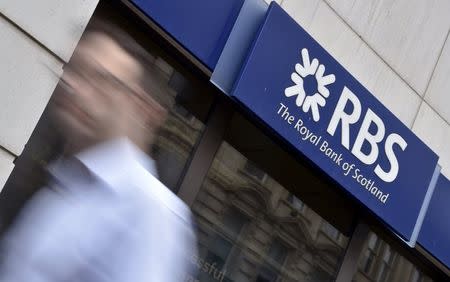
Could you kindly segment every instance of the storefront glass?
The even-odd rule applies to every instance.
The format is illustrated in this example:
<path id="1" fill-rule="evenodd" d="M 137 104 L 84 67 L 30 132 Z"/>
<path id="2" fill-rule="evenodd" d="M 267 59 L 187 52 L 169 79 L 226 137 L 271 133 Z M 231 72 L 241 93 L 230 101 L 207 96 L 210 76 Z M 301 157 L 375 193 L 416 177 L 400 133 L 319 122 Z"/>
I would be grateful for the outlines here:
<path id="1" fill-rule="evenodd" d="M 192 207 L 198 226 L 199 254 L 191 259 L 198 272 L 196 277 L 187 277 L 187 281 L 256 281 L 260 282 L 291 281 L 334 281 L 348 240 L 345 236 L 277 182 L 267 173 L 261 170 L 226 142 L 223 142 L 207 175 Z"/>
<path id="2" fill-rule="evenodd" d="M 388 244 L 378 237 L 375 233 L 371 232 L 366 243 L 365 250 L 359 259 L 358 270 L 354 277 L 353 281 L 358 282 L 374 281 L 379 282 L 431 282 L 433 280 L 420 271 L 417 267 L 408 260 L 399 254 Z"/>
<path id="3" fill-rule="evenodd" d="M 187 91 L 191 92 L 192 87 L 189 81 L 169 64 L 160 57 L 152 57 L 149 53 L 149 61 L 147 69 L 149 74 L 146 86 L 149 93 L 156 91 L 162 92 L 162 95 L 170 96 L 171 105 L 168 117 L 165 124 L 160 130 L 152 149 L 152 153 L 157 163 L 159 178 L 165 185 L 174 191 L 176 190 L 181 176 L 191 153 L 205 125 L 191 113 L 182 103 L 186 103 Z M 195 92 L 188 95 L 195 95 Z"/>

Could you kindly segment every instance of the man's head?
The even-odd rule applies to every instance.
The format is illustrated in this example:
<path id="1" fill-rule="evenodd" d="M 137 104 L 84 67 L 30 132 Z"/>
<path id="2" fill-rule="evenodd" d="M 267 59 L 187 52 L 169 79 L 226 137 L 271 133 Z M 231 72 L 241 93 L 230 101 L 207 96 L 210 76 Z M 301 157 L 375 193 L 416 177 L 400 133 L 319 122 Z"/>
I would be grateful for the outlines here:
<path id="1" fill-rule="evenodd" d="M 131 53 L 130 48 L 141 48 L 131 38 L 123 34 L 120 40 L 127 40 L 126 50 L 118 39 L 104 31 L 98 31 L 94 30 L 87 33 L 80 42 L 70 62 L 64 69 L 60 84 L 53 100 L 52 109 L 60 129 L 67 142 L 69 153 L 75 153 L 88 147 L 107 140 L 120 137 L 127 137 L 137 145 L 144 149 L 151 145 L 153 136 L 156 130 L 163 122 L 166 115 L 165 109 L 148 94 L 142 90 L 141 83 L 144 73 L 144 68 Z M 120 29 L 114 32 L 123 33 Z"/>

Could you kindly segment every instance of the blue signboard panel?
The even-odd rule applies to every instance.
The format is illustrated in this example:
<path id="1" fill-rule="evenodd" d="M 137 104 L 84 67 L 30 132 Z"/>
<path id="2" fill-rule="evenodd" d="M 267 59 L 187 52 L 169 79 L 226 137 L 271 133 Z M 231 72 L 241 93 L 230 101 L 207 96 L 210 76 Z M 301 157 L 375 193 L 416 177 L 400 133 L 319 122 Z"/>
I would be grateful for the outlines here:
<path id="1" fill-rule="evenodd" d="M 266 13 L 268 9 L 268 4 L 262 0 L 245 0 L 245 1 L 242 7 L 220 57 L 212 74 L 210 81 L 225 94 L 230 95 L 235 81 L 240 72 L 242 64 L 245 60 L 249 49 L 253 42 L 254 37 L 265 18 Z"/>
<path id="2" fill-rule="evenodd" d="M 449 268 L 450 268 L 450 207 L 449 203 L 450 199 L 450 180 L 442 175 L 440 175 L 433 195 L 420 232 L 418 240 L 418 243 Z"/>
<path id="3" fill-rule="evenodd" d="M 273 1 L 267 13 L 265 20 L 258 33 L 233 90 L 232 95 L 267 124 L 278 134 L 285 139 L 336 181 L 345 189 L 382 219 L 404 239 L 409 240 L 413 238 L 413 231 L 417 233 L 418 219 L 426 209 L 426 198 L 431 196 L 429 185 L 436 168 L 438 157 L 418 138 L 388 110 L 303 29 Z"/>
<path id="4" fill-rule="evenodd" d="M 133 3 L 158 24 L 203 63 L 211 69 L 214 69 L 240 10 L 244 0 L 181 0 L 132 0 Z"/>

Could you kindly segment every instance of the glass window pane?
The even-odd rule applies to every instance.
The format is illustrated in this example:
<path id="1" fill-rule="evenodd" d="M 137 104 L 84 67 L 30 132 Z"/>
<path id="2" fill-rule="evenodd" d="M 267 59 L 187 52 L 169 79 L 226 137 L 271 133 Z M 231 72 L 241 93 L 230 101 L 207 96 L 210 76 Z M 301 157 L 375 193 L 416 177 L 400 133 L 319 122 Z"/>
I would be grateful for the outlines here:
<path id="1" fill-rule="evenodd" d="M 385 263 L 382 263 L 380 266 L 380 268 L 377 273 L 377 277 L 376 281 L 380 282 L 384 282 L 385 281 L 388 274 L 389 269 Z"/>
<path id="2" fill-rule="evenodd" d="M 263 181 L 265 176 L 265 173 L 254 165 L 249 161 L 247 161 L 244 167 L 245 172 L 247 173 L 256 179 L 260 181 Z"/>
<path id="3" fill-rule="evenodd" d="M 276 239 L 277 240 L 274 240 L 270 247 L 269 251 L 267 254 L 268 258 L 273 259 L 271 260 L 277 264 L 282 265 L 283 265 L 288 253 L 288 248 L 286 247 Z"/>
<path id="4" fill-rule="evenodd" d="M 422 282 L 426 281 L 429 282 L 433 280 L 420 271 L 414 264 L 399 254 L 388 244 L 379 238 L 375 233 L 371 233 L 366 243 L 366 249 L 360 259 L 358 270 L 353 279 L 353 281 L 358 282 L 375 281 L 380 282 L 412 282 L 418 281 Z"/>
<path id="5" fill-rule="evenodd" d="M 270 176 L 270 172 L 261 170 L 258 166 L 251 162 L 238 151 L 226 142 L 223 142 L 215 157 L 212 165 L 192 206 L 192 210 L 197 219 L 200 250 L 198 258 L 209 265 L 220 266 L 218 271 L 224 273 L 224 281 L 333 281 L 336 275 L 340 261 L 349 240 L 330 224 L 327 228 L 334 236 L 329 236 L 321 229 L 327 222 L 293 195 Z M 222 236 L 231 246 L 231 250 L 225 255 L 211 256 L 210 253 L 218 254 L 216 242 L 211 238 Z M 210 273 L 198 267 L 198 276 L 200 281 L 214 281 Z M 304 211 L 294 213 L 294 204 Z M 264 181 L 260 181 L 256 175 L 263 176 Z"/>
<path id="6" fill-rule="evenodd" d="M 230 252 L 232 247 L 231 243 L 218 234 L 216 234 L 211 241 L 210 246 L 210 250 L 214 252 L 215 255 L 219 257 L 224 261 L 225 261 L 228 256 Z"/>
<path id="7" fill-rule="evenodd" d="M 338 239 L 339 235 L 340 234 L 338 230 L 328 223 L 326 222 L 325 221 L 322 225 L 322 229 L 325 233 L 328 236 L 336 240 Z"/>
<path id="8" fill-rule="evenodd" d="M 172 106 L 169 110 L 169 114 L 164 125 L 160 130 L 153 147 L 153 155 L 158 165 L 158 172 L 160 180 L 168 187 L 174 191 L 177 187 L 178 183 L 189 157 L 204 127 L 203 123 L 199 120 L 181 104 L 176 102 L 179 100 L 178 96 L 183 95 L 183 91 L 190 86 L 190 82 L 170 66 L 164 59 L 157 57 L 153 64 L 147 67 L 153 71 L 149 73 L 154 75 L 151 87 L 146 91 L 159 91 L 170 97 L 173 102 Z M 173 82 L 173 77 L 177 77 L 177 80 L 183 80 L 183 84 L 179 85 Z M 164 71 L 158 65 L 164 65 Z M 173 69 L 167 74 L 169 68 Z"/>
<path id="9" fill-rule="evenodd" d="M 372 232 L 369 238 L 368 247 L 369 248 L 372 250 L 375 250 L 377 242 L 378 242 L 378 237 L 373 233 Z"/>
<path id="10" fill-rule="evenodd" d="M 277 273 L 273 270 L 266 267 L 262 267 L 264 268 L 261 268 L 258 275 L 256 279 L 256 282 L 276 282 L 278 277 Z"/>
<path id="11" fill-rule="evenodd" d="M 230 232 L 230 236 L 233 238 L 237 237 L 240 233 L 242 229 L 246 224 L 248 222 L 248 218 L 240 212 L 233 208 L 228 211 L 225 214 L 222 221 L 225 228 L 226 229 Z"/>
<path id="12" fill-rule="evenodd" d="M 294 209 L 300 212 L 302 212 L 304 210 L 305 206 L 303 202 L 292 194 L 289 194 L 288 198 L 288 202 L 292 205 Z"/>
<path id="13" fill-rule="evenodd" d="M 383 259 L 385 263 L 390 263 L 391 258 L 392 254 L 389 246 L 387 246 L 384 251 Z"/>
<path id="14" fill-rule="evenodd" d="M 369 273 L 370 270 L 374 261 L 374 253 L 368 249 L 365 252 L 363 257 L 360 262 L 360 266 L 364 273 Z"/>
<path id="15" fill-rule="evenodd" d="M 421 282 L 423 277 L 421 276 L 423 276 L 421 272 L 416 268 L 415 268 L 411 276 L 411 282 Z"/>

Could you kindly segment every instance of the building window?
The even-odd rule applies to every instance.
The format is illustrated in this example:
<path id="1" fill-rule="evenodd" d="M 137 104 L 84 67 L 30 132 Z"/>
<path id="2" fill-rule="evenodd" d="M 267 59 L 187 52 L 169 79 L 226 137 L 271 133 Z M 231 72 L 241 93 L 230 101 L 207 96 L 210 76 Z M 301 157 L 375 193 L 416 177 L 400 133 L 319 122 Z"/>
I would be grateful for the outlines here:
<path id="1" fill-rule="evenodd" d="M 266 174 L 266 173 L 254 165 L 251 161 L 247 160 L 244 167 L 244 171 L 251 176 L 256 179 L 262 182 L 264 182 Z"/>
<path id="2" fill-rule="evenodd" d="M 200 269 L 198 278 L 202 281 L 215 281 L 218 279 L 213 276 L 215 275 L 218 277 L 222 275 L 227 260 L 233 248 L 233 244 L 229 241 L 217 233 L 211 240 L 208 249 L 207 253 L 202 261 L 201 269 Z M 212 270 L 212 266 L 216 267 L 214 268 L 221 272 L 212 274 L 210 270 Z"/>
<path id="3" fill-rule="evenodd" d="M 387 281 L 390 271 L 393 258 L 393 254 L 389 246 L 386 246 L 386 248 L 384 250 L 382 261 L 382 263 L 378 271 L 377 280 L 378 282 L 382 282 Z"/>
<path id="4" fill-rule="evenodd" d="M 399 254 L 388 244 L 382 240 L 375 234 L 371 233 L 367 242 L 367 248 L 363 257 L 362 255 L 359 262 L 360 272 L 356 273 L 352 281 L 359 282 L 373 281 L 380 282 L 400 281 L 417 282 L 433 281 L 418 269 L 414 264 Z"/>
<path id="5" fill-rule="evenodd" d="M 231 238 L 232 239 L 236 239 L 239 235 L 241 232 L 243 228 L 249 221 L 249 219 L 243 214 L 234 208 L 230 208 L 224 215 L 222 220 L 224 228 L 227 230 Z"/>
<path id="6" fill-rule="evenodd" d="M 360 265 L 363 271 L 364 272 L 368 274 L 370 271 L 375 260 L 376 254 L 376 250 L 378 246 L 379 242 L 378 237 L 373 233 L 372 232 L 368 242 L 368 246 L 361 261 Z"/>
<path id="7" fill-rule="evenodd" d="M 230 208 L 224 213 L 222 220 L 222 224 L 226 232 L 221 234 L 217 233 L 213 235 L 208 246 L 208 250 L 204 260 L 210 267 L 213 265 L 221 272 L 217 275 L 223 274 L 225 277 L 225 269 L 228 268 L 227 262 L 232 255 L 234 246 L 237 246 L 237 239 L 241 233 L 244 227 L 250 220 L 241 212 L 234 208 Z M 204 271 L 206 267 L 205 265 L 199 275 L 200 281 L 216 281 L 209 271 Z"/>
<path id="8" fill-rule="evenodd" d="M 278 240 L 274 240 L 271 245 L 266 255 L 268 260 L 260 269 L 258 275 L 256 279 L 257 282 L 274 282 L 278 281 L 280 272 L 282 273 L 281 269 L 285 262 L 288 255 L 288 248 Z"/>
<path id="9" fill-rule="evenodd" d="M 200 281 L 247 282 L 314 281 L 332 281 L 335 277 L 348 241 L 344 235 L 340 236 L 338 241 L 331 240 L 322 232 L 317 232 L 324 219 L 314 212 L 302 214 L 302 218 L 286 216 L 295 208 L 302 209 L 310 209 L 296 198 L 288 196 L 289 192 L 268 173 L 262 172 L 227 142 L 223 142 L 201 187 L 192 206 L 198 222 L 199 253 L 196 279 Z M 214 280 L 214 272 L 217 268 L 217 276 L 222 277 L 218 280 Z M 335 250 L 334 254 L 329 256 L 329 249 Z M 328 274 L 317 273 L 319 268 Z M 256 179 L 264 179 L 263 183 Z M 319 280 L 325 276 L 327 280 Z M 319 279 L 308 280 L 311 277 Z M 299 183 L 293 183 L 293 187 Z M 306 235 L 309 240 L 305 240 Z"/>
<path id="10" fill-rule="evenodd" d="M 195 122 L 195 118 L 193 114 L 184 108 L 183 106 L 176 104 L 173 108 L 174 112 L 175 112 L 179 115 L 188 123 L 190 123 Z"/>
<path id="11" fill-rule="evenodd" d="M 340 233 L 337 229 L 327 222 L 324 221 L 321 228 L 324 233 L 329 237 L 337 241 L 339 238 Z"/>
<path id="12" fill-rule="evenodd" d="M 331 282 L 335 281 L 334 277 L 331 275 L 326 271 L 317 266 L 318 267 L 315 267 L 308 277 L 307 281 L 314 281 L 327 282 Z"/>
<path id="13" fill-rule="evenodd" d="M 304 210 L 305 206 L 305 204 L 299 199 L 291 193 L 290 193 L 288 197 L 288 201 L 292 206 L 293 208 L 299 212 L 302 212 Z"/>
<path id="14" fill-rule="evenodd" d="M 422 278 L 424 278 L 421 272 L 415 267 L 414 268 L 414 269 L 411 275 L 411 277 L 410 281 L 413 282 L 421 282 L 425 279 Z"/>
<path id="15" fill-rule="evenodd" d="M 288 254 L 288 248 L 277 240 L 274 240 L 271 245 L 267 254 L 268 258 L 270 258 L 276 265 L 281 266 L 283 265 L 285 261 Z"/>
<path id="16" fill-rule="evenodd" d="M 256 279 L 256 282 L 277 282 L 278 280 L 278 273 L 274 270 L 271 268 L 267 266 L 265 266 L 261 268 Z"/>

